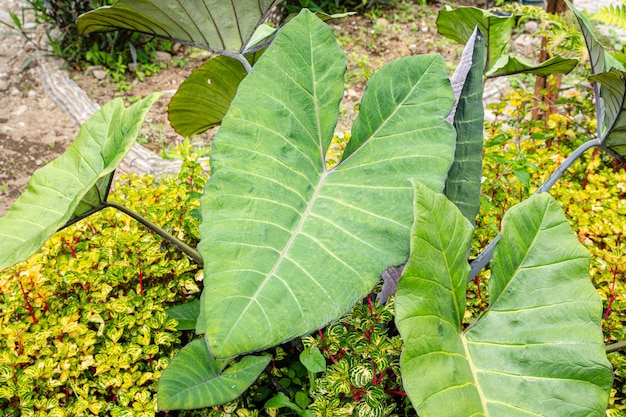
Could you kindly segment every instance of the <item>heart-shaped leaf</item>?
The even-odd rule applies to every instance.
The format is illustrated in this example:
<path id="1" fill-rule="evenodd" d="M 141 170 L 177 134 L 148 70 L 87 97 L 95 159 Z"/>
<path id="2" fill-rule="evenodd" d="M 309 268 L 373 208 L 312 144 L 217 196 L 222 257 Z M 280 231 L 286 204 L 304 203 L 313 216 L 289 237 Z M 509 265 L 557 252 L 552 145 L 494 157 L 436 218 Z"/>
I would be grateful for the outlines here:
<path id="1" fill-rule="evenodd" d="M 601 72 L 609 71 L 612 67 L 623 71 L 624 67 L 616 59 L 606 52 L 597 35 L 589 18 L 577 9 L 567 0 L 565 2 L 574 14 L 581 28 L 582 33 L 585 40 L 589 56 L 591 66 L 592 74 L 603 73 Z"/>
<path id="2" fill-rule="evenodd" d="M 403 384 L 419 415 L 424 417 L 507 416 L 604 416 L 612 381 L 611 366 L 606 357 L 601 328 L 602 303 L 589 278 L 589 254 L 577 239 L 556 201 L 547 193 L 537 194 L 509 210 L 503 219 L 502 236 L 495 250 L 489 284 L 490 306 L 468 329 L 462 329 L 466 284 L 469 268 L 466 262 L 466 247 L 471 227 L 454 205 L 425 187 L 416 185 L 417 199 L 411 256 L 399 285 L 396 300 L 396 324 L 406 344 L 401 359 Z"/>
<path id="3" fill-rule="evenodd" d="M 76 22 L 80 34 L 87 34 L 92 32 L 125 29 L 171 39 L 190 44 L 212 51 L 225 51 L 233 53 L 242 53 L 256 30 L 264 21 L 269 11 L 280 0 L 200 0 L 183 2 L 179 0 L 119 0 L 112 6 L 105 6 L 80 16 Z"/>
<path id="4" fill-rule="evenodd" d="M 27 190 L 17 199 L 10 209 L 0 220 L 0 238 L 3 242 L 0 254 L 0 270 L 25 260 L 33 254 L 59 229 L 67 223 L 82 217 L 90 211 L 96 209 L 106 200 L 114 170 L 128 152 L 138 135 L 146 114 L 154 102 L 159 98 L 159 94 L 153 94 L 125 109 L 122 99 L 115 99 L 104 106 L 82 125 L 77 138 L 63 154 L 53 161 L 35 172 L 30 180 Z"/>
<path id="5" fill-rule="evenodd" d="M 239 397 L 255 381 L 271 360 L 271 356 L 247 356 L 227 367 L 228 361 L 217 361 L 211 356 L 203 339 L 196 339 L 183 348 L 164 371 L 159 381 L 157 400 L 158 409 L 162 411 L 181 409 L 204 408 L 225 403 Z"/>
<path id="6" fill-rule="evenodd" d="M 197 332 L 205 335 L 211 351 L 218 359 L 263 349 L 312 331 L 343 315 L 354 303 L 370 292 L 387 266 L 402 264 L 407 259 L 413 195 L 408 179 L 415 176 L 440 192 L 454 155 L 455 131 L 445 120 L 454 101 L 442 56 L 414 56 L 389 64 L 372 76 L 361 101 L 360 112 L 341 163 L 331 170 L 326 168 L 325 157 L 338 116 L 347 59 L 333 37 L 332 30 L 306 9 L 279 31 L 274 41 L 241 84 L 212 146 L 212 174 L 201 200 L 202 220 L 199 250 L 205 259 L 204 286 Z"/>

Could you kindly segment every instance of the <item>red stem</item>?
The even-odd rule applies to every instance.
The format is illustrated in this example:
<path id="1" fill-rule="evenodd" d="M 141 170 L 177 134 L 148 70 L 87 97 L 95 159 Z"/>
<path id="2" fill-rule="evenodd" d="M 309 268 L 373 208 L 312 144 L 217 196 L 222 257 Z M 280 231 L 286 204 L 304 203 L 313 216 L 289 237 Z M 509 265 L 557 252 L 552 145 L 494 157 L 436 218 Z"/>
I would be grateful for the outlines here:
<path id="1" fill-rule="evenodd" d="M 498 230 L 500 231 L 502 227 L 502 222 L 504 215 L 506 211 L 507 200 L 506 198 L 503 202 L 503 204 L 499 220 L 499 225 Z"/>
<path id="2" fill-rule="evenodd" d="M 482 279 L 479 275 L 475 275 L 477 276 L 474 279 L 475 283 L 477 286 L 477 293 L 481 301 L 484 302 L 484 300 L 480 286 Z M 482 306 L 480 307 L 481 311 L 485 311 L 484 310 Z"/>
<path id="3" fill-rule="evenodd" d="M 37 324 L 37 320 L 35 316 L 31 305 L 28 299 L 27 295 L 21 282 L 20 280 L 20 285 L 22 293 L 31 317 L 33 321 L 33 324 Z"/>
<path id="4" fill-rule="evenodd" d="M 616 281 L 617 275 L 617 270 L 616 268 L 612 268 L 613 276 L 613 280 L 610 291 L 610 295 L 609 299 L 603 320 L 606 321 L 608 318 L 611 312 L 612 305 L 616 297 L 615 292 Z"/>
<path id="5" fill-rule="evenodd" d="M 374 378 L 373 385 L 377 386 L 378 385 L 381 383 L 383 378 L 387 372 L 387 369 L 384 369 L 379 376 L 377 380 L 375 375 Z"/>
<path id="6" fill-rule="evenodd" d="M 143 295 L 143 275 L 144 277 L 141 267 L 141 259 L 138 259 L 139 273 L 139 295 Z"/>

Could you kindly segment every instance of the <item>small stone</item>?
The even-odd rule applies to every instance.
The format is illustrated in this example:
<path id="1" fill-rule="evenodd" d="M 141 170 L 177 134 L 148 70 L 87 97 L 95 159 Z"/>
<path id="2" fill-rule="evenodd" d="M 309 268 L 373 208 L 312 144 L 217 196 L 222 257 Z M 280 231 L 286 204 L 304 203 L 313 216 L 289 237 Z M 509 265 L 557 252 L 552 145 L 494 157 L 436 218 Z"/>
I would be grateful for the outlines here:
<path id="1" fill-rule="evenodd" d="M 174 96 L 177 91 L 177 89 L 170 89 L 168 90 L 164 90 L 160 92 L 162 93 L 164 98 L 170 98 Z"/>
<path id="2" fill-rule="evenodd" d="M 90 66 L 85 69 L 85 74 L 88 75 L 90 74 L 94 76 L 94 78 L 99 79 L 97 80 L 102 80 L 106 78 L 106 71 L 104 71 L 104 69 L 101 65 L 98 65 L 94 66 Z"/>
<path id="3" fill-rule="evenodd" d="M 30 89 L 27 94 L 28 98 L 34 98 L 38 95 L 36 91 L 32 89 Z"/>
<path id="4" fill-rule="evenodd" d="M 8 90 L 9 86 L 9 82 L 8 81 L 4 79 L 0 79 L 0 91 L 4 91 Z"/>
<path id="5" fill-rule="evenodd" d="M 16 96 L 20 94 L 20 92 L 16 87 L 12 87 L 9 92 L 10 95 L 12 96 Z"/>
<path id="6" fill-rule="evenodd" d="M 100 65 L 96 65 L 94 66 L 89 66 L 85 69 L 85 73 L 86 75 L 93 74 L 94 71 L 97 70 L 101 70 L 104 68 Z"/>
<path id="7" fill-rule="evenodd" d="M 515 47 L 519 48 L 532 47 L 533 43 L 533 39 L 530 35 L 526 34 L 521 34 L 518 38 L 514 40 L 514 43 Z"/>
<path id="8" fill-rule="evenodd" d="M 423 26 L 420 28 L 421 32 L 425 33 L 429 31 L 429 28 L 427 26 Z"/>
<path id="9" fill-rule="evenodd" d="M 349 89 L 345 92 L 345 96 L 348 98 L 354 99 L 358 98 L 358 93 L 353 89 Z"/>
<path id="10" fill-rule="evenodd" d="M 29 108 L 25 105 L 20 105 L 13 113 L 14 115 L 19 116 L 24 114 L 27 113 L 28 109 Z"/>
<path id="11" fill-rule="evenodd" d="M 376 19 L 376 25 L 385 28 L 383 27 L 387 27 L 389 25 L 389 21 L 386 19 L 381 17 Z"/>
<path id="12" fill-rule="evenodd" d="M 535 21 L 529 21 L 525 23 L 524 28 L 524 32 L 528 34 L 533 34 L 537 32 L 538 30 L 538 23 Z"/>
<path id="13" fill-rule="evenodd" d="M 36 159 L 35 162 L 35 163 L 37 166 L 41 166 L 43 163 L 44 162 L 40 159 Z"/>
<path id="14" fill-rule="evenodd" d="M 94 78 L 95 78 L 98 80 L 104 80 L 106 77 L 106 71 L 102 70 L 94 70 L 92 74 L 93 74 Z"/>
<path id="15" fill-rule="evenodd" d="M 163 51 L 156 51 L 155 57 L 151 60 L 155 63 L 166 63 L 170 62 L 172 57 L 170 53 Z"/>

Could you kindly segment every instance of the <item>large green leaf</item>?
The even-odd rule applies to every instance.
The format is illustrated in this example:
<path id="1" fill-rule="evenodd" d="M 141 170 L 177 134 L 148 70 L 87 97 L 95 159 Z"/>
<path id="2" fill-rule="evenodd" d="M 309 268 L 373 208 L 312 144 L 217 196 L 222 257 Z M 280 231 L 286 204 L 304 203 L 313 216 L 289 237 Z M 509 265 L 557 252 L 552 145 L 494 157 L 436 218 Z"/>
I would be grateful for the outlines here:
<path id="1" fill-rule="evenodd" d="M 33 174 L 27 189 L 0 220 L 0 270 L 24 260 L 33 254 L 62 226 L 96 208 L 106 200 L 110 183 L 115 169 L 130 149 L 138 134 L 146 114 L 159 95 L 153 94 L 125 109 L 122 99 L 113 100 L 104 106 L 82 125 L 76 139 L 62 155 Z"/>
<path id="2" fill-rule="evenodd" d="M 200 0 L 183 2 L 179 0 L 119 0 L 112 6 L 105 6 L 80 16 L 77 21 L 77 26 L 80 33 L 85 34 L 98 31 L 108 31 L 120 29 L 126 29 L 189 43 L 207 50 L 237 53 L 243 52 L 256 29 L 264 20 L 268 12 L 279 0 Z"/>
<path id="3" fill-rule="evenodd" d="M 455 112 L 451 114 L 454 126 L 457 132 L 457 141 L 454 162 L 449 172 L 445 187 L 445 195 L 459 207 L 465 217 L 474 225 L 480 206 L 480 195 L 482 171 L 483 132 L 484 116 L 483 98 L 484 82 L 483 74 L 485 67 L 486 52 L 485 39 L 476 27 L 475 33 L 467 44 L 463 53 L 461 61 L 452 79 L 453 89 L 458 74 L 464 66 L 469 65 L 469 71 L 459 80 L 461 87 Z"/>
<path id="4" fill-rule="evenodd" d="M 456 133 L 445 119 L 454 100 L 441 56 L 416 56 L 393 62 L 374 74 L 367 86 L 343 161 L 332 170 L 327 170 L 324 159 L 338 118 L 346 60 L 329 27 L 305 9 L 277 33 L 275 40 L 241 84 L 212 146 L 212 174 L 201 200 L 202 215 L 200 252 L 205 260 L 204 284 L 197 333 L 205 334 L 210 349 L 216 357 L 226 357 L 266 348 L 316 329 L 339 317 L 373 288 L 386 266 L 402 264 L 408 256 L 413 194 L 408 178 L 417 177 L 434 190 L 441 191 L 453 158 Z"/>
<path id="5" fill-rule="evenodd" d="M 436 22 L 439 34 L 465 45 L 471 37 L 476 26 L 486 39 L 487 50 L 485 71 L 490 71 L 495 64 L 501 57 L 506 55 L 509 49 L 509 44 L 515 24 L 515 20 L 514 16 L 497 16 L 487 11 L 473 7 L 462 7 L 455 9 L 447 7 L 439 12 Z"/>
<path id="6" fill-rule="evenodd" d="M 271 356 L 247 356 L 227 368 L 228 361 L 218 361 L 213 358 L 207 348 L 206 343 L 203 339 L 196 339 L 184 347 L 168 366 L 159 380 L 157 400 L 157 408 L 162 411 L 181 409 L 204 408 L 229 402 L 240 396 L 255 381 L 271 360 Z"/>
<path id="7" fill-rule="evenodd" d="M 612 380 L 611 366 L 606 357 L 601 329 L 602 303 L 589 278 L 589 254 L 577 239 L 556 201 L 547 193 L 535 195 L 513 208 L 504 216 L 501 239 L 496 247 L 489 286 L 490 306 L 474 324 L 463 330 L 465 286 L 468 273 L 465 250 L 470 227 L 456 207 L 441 196 L 423 197 L 434 193 L 419 185 L 411 257 L 399 284 L 396 300 L 396 323 L 405 343 L 401 364 L 404 387 L 421 417 L 508 416 L 604 416 Z"/>
<path id="8" fill-rule="evenodd" d="M 219 124 L 227 111 L 241 81 L 248 73 L 239 60 L 221 55 L 208 60 L 205 64 L 193 71 L 180 86 L 170 102 L 168 109 L 171 126 L 181 135 L 187 137 L 201 133 Z M 247 58 L 252 65 L 261 53 L 260 51 L 255 54 L 251 54 Z"/>

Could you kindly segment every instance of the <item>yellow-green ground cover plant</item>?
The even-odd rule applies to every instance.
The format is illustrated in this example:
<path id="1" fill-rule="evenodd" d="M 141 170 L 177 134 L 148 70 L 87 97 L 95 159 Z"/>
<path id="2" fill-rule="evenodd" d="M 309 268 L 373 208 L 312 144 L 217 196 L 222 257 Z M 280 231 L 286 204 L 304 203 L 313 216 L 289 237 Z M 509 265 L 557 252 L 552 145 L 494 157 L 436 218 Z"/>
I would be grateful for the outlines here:
<path id="1" fill-rule="evenodd" d="M 494 206 L 498 233 L 473 261 L 468 262 L 482 198 L 483 122 L 482 93 L 484 78 L 526 72 L 542 75 L 570 71 L 576 62 L 558 57 L 536 65 L 507 54 L 514 17 L 497 16 L 477 9 L 446 10 L 440 14 L 439 31 L 467 45 L 451 81 L 442 57 L 427 54 L 394 61 L 372 75 L 359 106 L 359 114 L 336 166 L 326 164 L 342 93 L 346 60 L 327 25 L 306 9 L 278 30 L 260 25 L 274 1 L 260 1 L 253 10 L 242 0 L 204 10 L 237 19 L 236 29 L 225 19 L 212 19 L 212 25 L 196 25 L 200 13 L 156 1 L 143 4 L 121 0 L 116 5 L 85 14 L 79 24 L 86 31 L 123 27 L 180 39 L 223 54 L 202 88 L 182 93 L 176 100 L 190 100 L 205 93 L 222 99 L 215 113 L 207 100 L 180 118 L 191 129 L 222 121 L 211 149 L 211 174 L 192 217 L 199 220 L 197 250 L 166 222 L 162 228 L 145 216 L 143 203 L 135 211 L 108 199 L 113 172 L 135 138 L 154 94 L 126 109 L 120 101 L 111 102 L 83 126 L 75 143 L 64 155 L 35 174 L 28 189 L 0 221 L 2 240 L 0 266 L 8 267 L 33 255 L 59 228 L 93 219 L 92 214 L 113 208 L 126 213 L 175 246 L 203 269 L 201 297 L 169 310 L 170 322 L 164 314 L 130 331 L 131 352 L 144 360 L 129 377 L 147 382 L 159 372 L 155 407 L 162 411 L 214 407 L 214 415 L 259 415 L 248 404 L 271 396 L 264 405 L 266 414 L 319 415 L 395 415 L 417 412 L 420 416 L 503 415 L 605 415 L 614 375 L 604 350 L 602 300 L 589 278 L 589 253 L 572 230 L 564 212 L 548 191 L 588 149 L 597 147 L 623 163 L 625 150 L 621 130 L 622 101 L 626 93 L 624 69 L 604 51 L 585 16 L 575 11 L 590 53 L 598 116 L 598 135 L 577 147 L 531 195 L 532 155 L 524 159 L 520 140 L 516 160 L 490 155 L 522 183 L 522 201 L 514 205 L 505 191 L 493 192 L 484 222 L 491 231 Z M 112 415 L 118 396 L 126 413 L 154 413 L 154 395 L 134 391 L 133 403 L 123 386 L 96 405 Z M 149 257 L 169 246 L 161 243 L 131 259 L 120 255 L 122 270 L 135 268 L 134 295 L 145 295 Z M 155 368 L 151 349 L 142 357 L 142 343 L 177 344 L 176 329 L 193 329 L 197 335 L 181 348 L 163 354 L 171 359 L 165 369 Z M 34 310 L 37 288 L 20 286 L 28 325 L 36 326 L 47 307 Z M 15 379 L 31 377 L 18 365 L 13 367 L 14 391 L 4 394 L 15 409 L 22 401 Z M 397 291 L 392 303 L 381 305 L 369 295 L 383 276 L 380 303 Z M 503 128 L 503 137 L 490 139 L 507 151 L 511 144 Z M 68 405 L 70 393 L 66 386 L 54 397 Z M 607 323 L 616 297 L 611 293 L 603 322 Z M 474 278 L 490 260 L 489 277 Z M 466 311 L 466 300 L 479 314 L 467 325 L 473 310 Z M 188 261 L 172 271 L 193 271 Z M 479 283 L 475 291 L 465 292 L 469 280 Z M 69 242 L 70 257 L 81 240 Z M 70 328 L 70 337 L 90 326 Z M 106 335 L 111 340 L 122 337 L 118 330 Z"/>
<path id="2" fill-rule="evenodd" d="M 0 416 L 76 416 L 80 415 L 143 416 L 154 415 L 156 384 L 171 358 L 186 340 L 165 310 L 192 297 L 200 291 L 198 266 L 182 253 L 145 230 L 141 225 L 122 213 L 109 208 L 54 235 L 38 253 L 22 264 L 4 271 L 0 276 L 1 311 L 0 350 Z M 189 163 L 177 177 L 166 178 L 156 183 L 153 177 L 124 176 L 114 187 L 112 198 L 125 203 L 148 218 L 166 223 L 171 233 L 184 236 L 193 242 L 198 221 L 192 211 L 199 205 L 192 196 L 201 189 L 205 180 L 198 165 Z"/>

